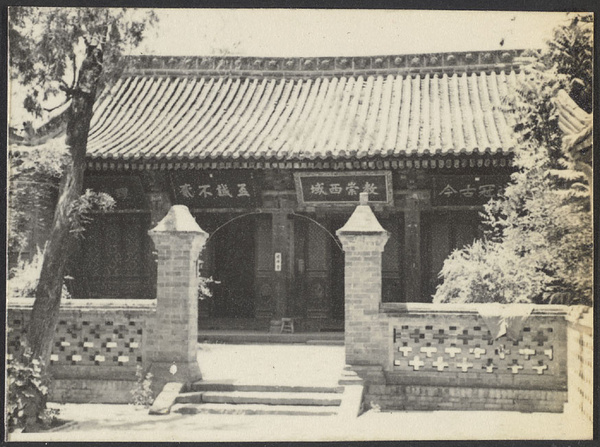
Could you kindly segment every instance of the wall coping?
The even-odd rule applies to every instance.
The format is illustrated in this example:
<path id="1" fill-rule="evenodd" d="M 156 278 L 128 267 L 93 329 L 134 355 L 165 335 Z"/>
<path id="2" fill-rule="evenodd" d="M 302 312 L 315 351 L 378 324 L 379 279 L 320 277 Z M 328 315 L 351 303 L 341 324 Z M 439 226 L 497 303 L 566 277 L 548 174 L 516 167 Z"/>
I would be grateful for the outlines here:
<path id="1" fill-rule="evenodd" d="M 463 304 L 451 303 L 380 303 L 380 312 L 388 314 L 452 314 L 478 313 L 481 306 L 485 306 L 486 303 L 467 303 Z M 132 299 L 106 298 L 104 299 L 66 299 L 61 301 L 61 309 L 69 309 L 90 310 L 107 309 L 116 310 L 120 309 L 129 310 L 155 310 L 157 299 Z M 579 309 L 563 305 L 535 305 L 532 314 L 539 315 L 567 315 L 571 321 L 579 318 L 573 318 L 575 313 L 578 317 L 582 313 Z M 7 298 L 7 309 L 29 309 L 33 306 L 34 298 Z"/>
<path id="2" fill-rule="evenodd" d="M 467 303 L 463 304 L 453 303 L 445 303 L 441 304 L 433 303 L 380 303 L 380 312 L 387 314 L 423 314 L 427 315 L 444 314 L 478 314 L 480 306 L 484 306 L 488 303 Z M 543 315 L 566 316 L 569 311 L 569 306 L 561 305 L 535 305 L 531 314 L 539 316 Z"/>
<path id="3" fill-rule="evenodd" d="M 574 324 L 578 324 L 582 326 L 593 327 L 593 308 L 588 306 L 578 305 L 576 306 L 570 306 L 568 312 L 567 319 L 570 323 Z"/>
<path id="4" fill-rule="evenodd" d="M 156 299 L 107 299 L 65 299 L 61 300 L 61 310 L 75 309 L 80 310 L 87 310 L 91 311 L 104 309 L 115 310 L 156 310 Z M 32 309 L 35 298 L 16 298 L 7 298 L 7 309 Z"/>

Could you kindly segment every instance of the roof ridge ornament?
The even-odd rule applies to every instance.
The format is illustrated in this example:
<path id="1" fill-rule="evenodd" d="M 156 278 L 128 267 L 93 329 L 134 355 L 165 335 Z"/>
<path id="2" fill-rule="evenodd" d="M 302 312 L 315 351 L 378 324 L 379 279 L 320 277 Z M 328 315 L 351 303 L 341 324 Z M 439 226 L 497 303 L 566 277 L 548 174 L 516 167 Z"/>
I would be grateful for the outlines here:
<path id="1" fill-rule="evenodd" d="M 504 50 L 403 54 L 363 56 L 330 56 L 294 57 L 221 56 L 127 56 L 130 68 L 125 71 L 129 74 L 150 71 L 173 73 L 180 71 L 190 73 L 194 72 L 224 74 L 251 74 L 256 72 L 274 74 L 297 74 L 304 75 L 314 73 L 321 75 L 332 74 L 365 72 L 374 73 L 400 72 L 417 73 L 432 71 L 459 71 L 495 69 L 520 66 L 525 50 Z"/>

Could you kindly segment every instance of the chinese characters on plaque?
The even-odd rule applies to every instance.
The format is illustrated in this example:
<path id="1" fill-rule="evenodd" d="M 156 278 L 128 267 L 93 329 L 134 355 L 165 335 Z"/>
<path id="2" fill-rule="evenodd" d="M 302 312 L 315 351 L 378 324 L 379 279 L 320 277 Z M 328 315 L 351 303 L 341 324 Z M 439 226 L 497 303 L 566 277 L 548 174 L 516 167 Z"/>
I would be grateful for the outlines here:
<path id="1" fill-rule="evenodd" d="M 357 203 L 361 192 L 368 193 L 370 202 L 392 204 L 391 172 L 381 171 L 373 171 L 369 172 L 317 173 L 294 173 L 297 194 L 299 204 L 303 205 L 322 204 L 326 203 L 351 204 Z"/>
<path id="2" fill-rule="evenodd" d="M 115 209 L 119 210 L 132 209 L 143 209 L 147 208 L 147 201 L 143 189 L 140 178 L 136 176 L 86 176 L 84 179 L 84 190 L 90 189 L 96 192 L 103 192 L 109 194 L 115 201 Z"/>
<path id="3" fill-rule="evenodd" d="M 509 176 L 469 175 L 459 175 L 455 176 L 437 176 L 434 178 L 432 195 L 432 205 L 436 206 L 453 205 L 481 205 L 498 196 L 502 191 L 504 187 L 509 180 Z"/>
<path id="4" fill-rule="evenodd" d="M 219 208 L 255 206 L 257 197 L 254 178 L 252 172 L 232 170 L 233 171 L 181 171 L 171 173 L 171 181 L 175 202 L 186 205 L 191 208 Z"/>

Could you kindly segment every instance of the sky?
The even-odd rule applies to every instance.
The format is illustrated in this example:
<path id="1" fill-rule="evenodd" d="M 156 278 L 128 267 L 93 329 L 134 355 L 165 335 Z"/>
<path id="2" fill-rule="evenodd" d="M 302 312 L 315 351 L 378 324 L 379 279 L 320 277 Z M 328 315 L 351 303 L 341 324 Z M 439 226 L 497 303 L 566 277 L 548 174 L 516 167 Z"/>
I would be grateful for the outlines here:
<path id="1" fill-rule="evenodd" d="M 159 24 L 156 30 L 135 54 L 180 55 L 228 55 L 273 57 L 386 55 L 390 54 L 535 48 L 541 48 L 554 27 L 565 20 L 566 13 L 547 12 L 375 10 L 230 9 L 157 9 Z"/>
<path id="2" fill-rule="evenodd" d="M 513 49 L 542 48 L 545 41 L 551 38 L 553 28 L 568 19 L 565 13 L 543 12 L 394 10 L 230 9 L 154 9 L 160 21 L 140 46 L 131 53 L 178 56 L 192 55 L 201 56 L 217 55 L 275 57 L 330 56 L 358 56 Z M 35 125 L 46 121 L 47 117 L 36 119 L 24 111 L 19 89 L 15 88 L 11 91 L 10 116 L 12 124 L 31 120 Z M 54 98 L 45 107 L 52 107 L 62 102 L 63 98 Z"/>

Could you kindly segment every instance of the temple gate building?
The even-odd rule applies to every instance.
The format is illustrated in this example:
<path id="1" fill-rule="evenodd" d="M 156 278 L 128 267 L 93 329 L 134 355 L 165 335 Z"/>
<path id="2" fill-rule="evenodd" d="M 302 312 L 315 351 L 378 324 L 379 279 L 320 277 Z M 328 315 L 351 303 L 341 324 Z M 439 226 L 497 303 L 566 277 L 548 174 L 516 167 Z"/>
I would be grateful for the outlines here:
<path id="1" fill-rule="evenodd" d="M 70 292 L 77 298 L 154 298 L 156 291 L 156 264 L 149 232 L 173 204 L 185 204 L 210 238 L 197 268 L 202 275 L 219 281 L 211 285 L 214 295 L 200 302 L 200 328 L 268 330 L 271 319 L 294 318 L 296 331 L 344 330 L 344 255 L 335 233 L 347 220 L 365 191 L 377 218 L 390 235 L 383 256 L 383 302 L 430 302 L 444 260 L 452 251 L 472 242 L 481 232 L 479 212 L 488 199 L 497 195 L 509 179 L 515 137 L 503 101 L 522 74 L 520 51 L 503 51 L 361 57 L 278 58 L 224 57 L 131 57 L 129 68 L 113 88 L 98 100 L 89 136 L 85 187 L 109 193 L 117 201 L 114 211 L 95 214 L 71 266 Z"/>

